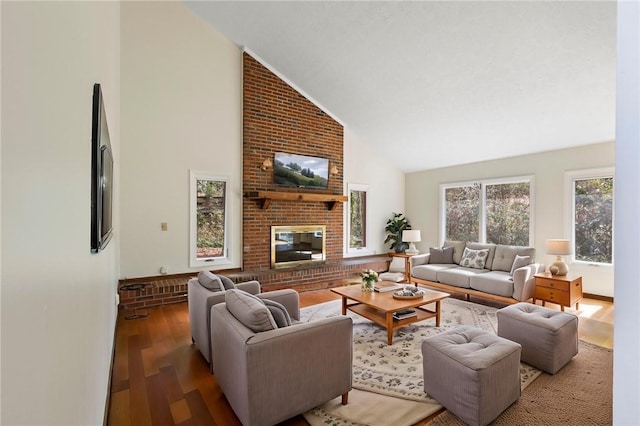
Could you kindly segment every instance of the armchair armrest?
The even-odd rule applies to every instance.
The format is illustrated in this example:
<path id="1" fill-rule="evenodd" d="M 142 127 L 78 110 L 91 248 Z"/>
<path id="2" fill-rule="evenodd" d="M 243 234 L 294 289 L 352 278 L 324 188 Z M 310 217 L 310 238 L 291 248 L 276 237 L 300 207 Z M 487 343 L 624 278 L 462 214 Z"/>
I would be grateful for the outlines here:
<path id="1" fill-rule="evenodd" d="M 255 295 L 259 294 L 261 291 L 260 283 L 255 280 L 251 280 L 253 281 L 249 281 L 235 284 L 235 288 L 246 292 Z"/>
<path id="2" fill-rule="evenodd" d="M 291 318 L 296 320 L 300 320 L 299 297 L 298 292 L 292 289 L 283 289 L 262 293 L 256 296 L 260 297 L 259 298 L 272 300 L 281 304 L 286 308 Z"/>
<path id="3" fill-rule="evenodd" d="M 534 275 L 544 271 L 545 265 L 543 264 L 533 263 L 535 264 L 530 264 L 515 270 L 513 274 L 514 289 L 513 298 L 519 301 L 526 301 L 534 297 L 535 293 L 535 282 Z"/>

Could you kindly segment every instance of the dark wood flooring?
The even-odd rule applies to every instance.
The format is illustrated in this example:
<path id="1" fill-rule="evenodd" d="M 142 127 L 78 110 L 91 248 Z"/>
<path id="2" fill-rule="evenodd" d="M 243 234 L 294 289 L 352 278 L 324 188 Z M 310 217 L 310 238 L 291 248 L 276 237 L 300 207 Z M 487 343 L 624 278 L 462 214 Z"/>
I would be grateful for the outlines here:
<path id="1" fill-rule="evenodd" d="M 120 312 L 117 320 L 116 341 L 108 417 L 108 425 L 117 426 L 172 425 L 188 426 L 193 425 L 217 425 L 232 426 L 240 423 L 227 402 L 214 376 L 209 373 L 209 366 L 195 347 L 191 343 L 187 302 L 148 309 L 148 318 L 125 320 L 125 316 L 131 315 L 131 311 Z M 584 299 L 581 303 L 580 338 L 602 346 L 612 347 L 613 337 L 613 303 L 596 300 Z M 307 306 L 338 298 L 335 294 L 327 290 L 301 293 L 301 307 Z M 287 426 L 309 425 L 301 415 L 280 424 Z M 550 308 L 557 307 L 552 304 L 546 304 Z"/>

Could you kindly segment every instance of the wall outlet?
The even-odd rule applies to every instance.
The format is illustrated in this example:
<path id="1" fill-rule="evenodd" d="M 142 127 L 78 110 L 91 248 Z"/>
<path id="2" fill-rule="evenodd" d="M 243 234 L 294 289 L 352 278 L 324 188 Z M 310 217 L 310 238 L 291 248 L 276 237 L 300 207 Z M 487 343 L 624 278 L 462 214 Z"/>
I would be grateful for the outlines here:
<path id="1" fill-rule="evenodd" d="M 116 306 L 119 306 L 120 302 L 120 298 L 119 294 L 116 294 L 115 297 Z"/>
<path id="2" fill-rule="evenodd" d="M 168 274 L 168 267 L 166 266 L 161 266 L 160 268 L 160 272 L 163 276 L 164 275 Z"/>

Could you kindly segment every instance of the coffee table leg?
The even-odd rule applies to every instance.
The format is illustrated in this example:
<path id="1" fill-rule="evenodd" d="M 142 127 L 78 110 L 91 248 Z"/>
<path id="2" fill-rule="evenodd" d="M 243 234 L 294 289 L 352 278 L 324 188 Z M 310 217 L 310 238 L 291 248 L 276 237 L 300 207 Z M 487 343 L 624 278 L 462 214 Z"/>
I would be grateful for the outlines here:
<path id="1" fill-rule="evenodd" d="M 342 299 L 342 315 L 346 315 L 347 311 L 347 297 L 343 296 Z"/>
<path id="2" fill-rule="evenodd" d="M 393 333 L 393 312 L 387 312 L 386 315 L 386 321 L 387 335 L 388 345 L 392 345 Z"/>
<path id="3" fill-rule="evenodd" d="M 436 327 L 439 327 L 440 325 L 441 311 L 441 301 L 437 301 L 436 304 Z"/>

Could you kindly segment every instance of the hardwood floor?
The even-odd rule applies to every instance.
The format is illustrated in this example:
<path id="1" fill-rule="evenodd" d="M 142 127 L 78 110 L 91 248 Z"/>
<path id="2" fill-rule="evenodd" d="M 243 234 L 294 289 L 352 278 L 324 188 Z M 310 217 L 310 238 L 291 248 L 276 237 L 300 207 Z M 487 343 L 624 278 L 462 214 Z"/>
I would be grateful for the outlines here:
<path id="1" fill-rule="evenodd" d="M 204 359 L 191 342 L 188 313 L 188 306 L 185 302 L 151 309 L 147 318 L 126 320 L 125 316 L 131 315 L 130 311 L 120 312 L 117 321 L 116 342 L 108 417 L 108 426 L 178 425 L 182 426 L 201 425 L 240 425 Z M 579 334 L 582 339 L 598 345 L 611 348 L 613 343 L 613 303 L 591 299 L 584 299 L 580 304 Z M 340 298 L 328 290 L 302 292 L 299 299 L 302 307 Z M 302 416 L 297 416 L 282 423 L 283 426 L 309 425 Z M 558 309 L 557 305 L 547 303 L 548 307 Z"/>

